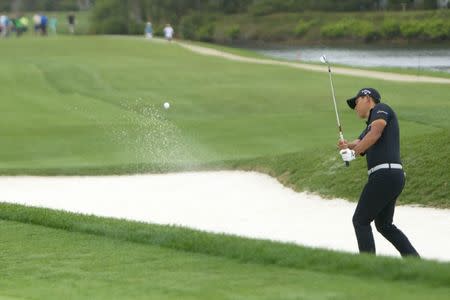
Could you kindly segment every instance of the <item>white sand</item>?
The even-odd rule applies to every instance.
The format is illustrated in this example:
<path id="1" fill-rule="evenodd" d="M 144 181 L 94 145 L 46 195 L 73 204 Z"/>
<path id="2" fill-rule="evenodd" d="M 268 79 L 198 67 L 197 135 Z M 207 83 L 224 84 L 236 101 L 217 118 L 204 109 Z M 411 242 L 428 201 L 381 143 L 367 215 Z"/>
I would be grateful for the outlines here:
<path id="1" fill-rule="evenodd" d="M 163 224 L 175 224 L 212 232 L 221 232 L 249 237 L 291 242 L 309 246 L 357 252 L 357 247 L 351 220 L 355 204 L 341 199 L 325 200 L 317 196 L 305 193 L 297 193 L 283 186 L 276 180 L 266 175 L 253 172 L 229 171 L 216 172 L 186 173 L 151 175 L 95 177 L 0 177 L 0 201 L 62 210 L 81 213 Z M 397 208 L 394 223 L 406 233 L 422 256 L 426 258 L 450 261 L 450 210 L 401 206 Z M 397 251 L 377 233 L 374 227 L 374 232 L 378 254 L 398 256 Z"/>

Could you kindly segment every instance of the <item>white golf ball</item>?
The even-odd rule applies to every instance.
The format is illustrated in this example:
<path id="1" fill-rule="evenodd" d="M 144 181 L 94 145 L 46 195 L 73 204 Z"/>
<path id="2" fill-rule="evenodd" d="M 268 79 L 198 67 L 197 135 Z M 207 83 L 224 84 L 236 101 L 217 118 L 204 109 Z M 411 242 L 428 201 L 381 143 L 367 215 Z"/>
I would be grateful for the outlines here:
<path id="1" fill-rule="evenodd" d="M 169 109 L 170 107 L 170 103 L 169 102 L 165 102 L 163 105 L 165 109 Z"/>

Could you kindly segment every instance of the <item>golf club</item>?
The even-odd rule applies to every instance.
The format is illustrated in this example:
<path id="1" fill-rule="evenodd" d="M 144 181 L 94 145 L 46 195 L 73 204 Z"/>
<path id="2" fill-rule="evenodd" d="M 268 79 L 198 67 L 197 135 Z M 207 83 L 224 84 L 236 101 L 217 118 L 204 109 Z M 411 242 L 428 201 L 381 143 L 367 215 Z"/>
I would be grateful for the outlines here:
<path id="1" fill-rule="evenodd" d="M 339 118 L 336 101 L 334 88 L 332 78 L 331 72 L 331 68 L 326 56 L 324 55 L 323 54 L 320 58 L 320 61 L 328 66 L 328 70 L 331 87 L 332 92 L 332 96 L 335 110 L 338 128 L 339 132 L 339 136 L 341 141 L 344 141 L 344 139 L 341 124 Z M 347 161 L 346 160 L 345 164 L 348 168 L 349 165 L 349 162 Z"/>

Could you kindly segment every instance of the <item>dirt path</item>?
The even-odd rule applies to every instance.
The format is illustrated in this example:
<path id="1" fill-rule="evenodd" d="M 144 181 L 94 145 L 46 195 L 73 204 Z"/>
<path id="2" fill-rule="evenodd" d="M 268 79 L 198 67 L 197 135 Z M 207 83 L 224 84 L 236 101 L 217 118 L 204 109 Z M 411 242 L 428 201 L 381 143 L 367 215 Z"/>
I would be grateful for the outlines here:
<path id="1" fill-rule="evenodd" d="M 264 59 L 244 57 L 210 48 L 179 42 L 178 43 L 179 45 L 189 50 L 199 54 L 220 57 L 231 60 L 250 63 L 270 65 L 278 65 L 287 66 L 300 69 L 322 72 L 327 72 L 327 68 L 323 66 L 300 63 L 278 61 L 269 59 Z M 444 78 L 425 76 L 408 75 L 386 72 L 375 71 L 359 69 L 337 67 L 333 67 L 332 72 L 335 74 L 339 74 L 352 76 L 378 79 L 391 81 L 410 82 L 435 83 L 444 84 L 450 84 L 450 78 Z"/>

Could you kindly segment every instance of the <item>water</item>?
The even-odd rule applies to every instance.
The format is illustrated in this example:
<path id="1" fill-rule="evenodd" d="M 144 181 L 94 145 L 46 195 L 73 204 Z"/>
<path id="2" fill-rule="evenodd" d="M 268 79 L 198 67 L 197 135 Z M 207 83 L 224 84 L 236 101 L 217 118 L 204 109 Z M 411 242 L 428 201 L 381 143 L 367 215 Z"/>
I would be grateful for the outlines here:
<path id="1" fill-rule="evenodd" d="M 375 48 L 365 49 L 331 48 L 317 47 L 301 47 L 297 48 L 271 49 L 251 49 L 270 57 L 286 59 L 294 61 L 313 62 L 318 62 L 321 55 L 325 54 L 331 63 L 359 67 L 393 67 L 408 68 L 418 70 L 428 70 L 441 71 L 450 73 L 450 48 L 424 49 L 373 49 Z"/>

